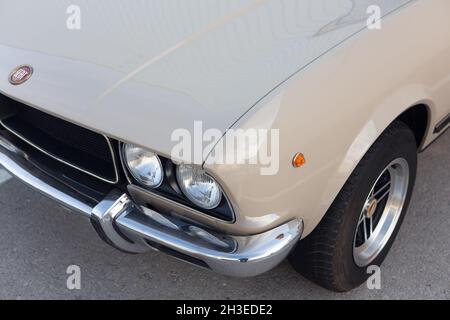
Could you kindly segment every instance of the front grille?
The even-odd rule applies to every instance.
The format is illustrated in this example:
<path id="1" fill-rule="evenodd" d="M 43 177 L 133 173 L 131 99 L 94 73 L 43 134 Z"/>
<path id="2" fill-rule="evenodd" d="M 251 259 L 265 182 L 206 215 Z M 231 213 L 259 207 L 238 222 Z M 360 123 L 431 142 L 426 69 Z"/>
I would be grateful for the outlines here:
<path id="1" fill-rule="evenodd" d="M 119 180 L 115 162 L 114 151 L 108 138 L 102 135 L 68 122 L 27 106 L 21 105 L 14 114 L 1 121 L 3 127 L 38 150 L 69 166 L 89 175 L 110 183 L 115 183 Z"/>

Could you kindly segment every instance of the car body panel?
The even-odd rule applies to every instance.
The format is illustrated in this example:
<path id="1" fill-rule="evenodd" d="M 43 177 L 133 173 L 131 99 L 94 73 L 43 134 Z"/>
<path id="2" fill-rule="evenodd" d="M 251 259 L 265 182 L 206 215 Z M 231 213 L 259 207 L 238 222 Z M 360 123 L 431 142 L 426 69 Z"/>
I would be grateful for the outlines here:
<path id="1" fill-rule="evenodd" d="M 391 122 L 406 109 L 417 104 L 426 104 L 430 112 L 429 128 L 422 148 L 438 137 L 433 132 L 434 126 L 450 112 L 450 21 L 446 18 L 450 8 L 449 0 L 415 1 L 349 1 L 321 1 L 329 15 L 324 17 L 320 6 L 302 16 L 304 7 L 291 7 L 296 3 L 319 3 L 315 1 L 231 1 L 219 7 L 208 6 L 209 1 L 192 2 L 163 0 L 152 2 L 152 11 L 146 1 L 81 1 L 80 5 L 90 7 L 82 21 L 87 21 L 80 31 L 67 31 L 57 23 L 65 24 L 65 9 L 71 1 L 42 0 L 36 12 L 28 11 L 26 1 L 0 2 L 0 92 L 50 113 L 113 137 L 147 147 L 163 155 L 169 155 L 173 146 L 171 135 L 176 128 L 192 129 L 194 120 L 202 120 L 204 129 L 215 128 L 224 131 L 230 128 L 263 128 L 280 130 L 280 169 L 277 175 L 262 176 L 258 165 L 223 165 L 212 163 L 208 157 L 203 166 L 221 183 L 236 213 L 236 222 L 228 223 L 206 216 L 195 216 L 195 220 L 233 235 L 258 234 L 299 216 L 304 221 L 304 237 L 315 228 L 358 163 L 376 139 Z M 36 72 L 26 84 L 13 87 L 8 82 L 8 75 L 17 65 L 32 64 Z M 366 30 L 366 8 L 369 4 L 380 4 L 385 14 L 381 30 Z M 290 163 L 295 152 L 303 152 L 308 160 L 306 166 L 295 170 Z M 15 17 L 21 16 L 30 23 L 15 25 Z M 51 19 L 41 20 L 51 12 Z"/>
<path id="2" fill-rule="evenodd" d="M 175 142 L 170 141 L 174 129 L 183 128 L 192 130 L 194 121 L 201 120 L 204 129 L 213 128 L 224 132 L 248 110 L 270 91 L 300 69 L 356 33 L 365 28 L 367 17 L 366 6 L 380 4 L 384 15 L 409 2 L 408 0 L 321 1 L 273 0 L 237 0 L 211 4 L 209 0 L 196 1 L 166 0 L 149 1 L 137 0 L 124 2 L 120 0 L 79 1 L 82 25 L 80 30 L 66 29 L 66 9 L 73 3 L 68 0 L 43 0 L 30 11 L 28 0 L 0 1 L 0 91 L 17 99 L 81 125 L 121 139 L 150 148 L 166 156 L 170 155 Z M 7 76 L 13 68 L 22 64 L 31 64 L 35 70 L 33 78 L 23 86 L 11 87 L 7 81 Z M 205 159 L 193 159 L 198 165 Z"/>

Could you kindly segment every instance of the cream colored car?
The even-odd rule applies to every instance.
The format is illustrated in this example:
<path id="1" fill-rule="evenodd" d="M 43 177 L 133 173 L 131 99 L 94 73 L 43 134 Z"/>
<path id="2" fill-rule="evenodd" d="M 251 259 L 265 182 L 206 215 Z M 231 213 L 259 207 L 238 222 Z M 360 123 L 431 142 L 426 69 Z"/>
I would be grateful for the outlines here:
<path id="1" fill-rule="evenodd" d="M 88 218 L 102 239 L 123 252 L 141 253 L 156 249 L 193 264 L 232 276 L 252 276 L 268 271 L 288 256 L 294 267 L 306 277 L 327 288 L 339 291 L 350 290 L 366 281 L 368 266 L 381 264 L 393 242 L 406 213 L 416 177 L 417 155 L 450 126 L 450 0 L 264 0 L 196 1 L 177 0 L 133 1 L 109 0 L 81 1 L 75 6 L 71 0 L 12 1 L 0 0 L 0 164 L 15 176 L 76 213 Z M 189 138 L 188 148 L 179 148 L 182 138 Z M 251 132 L 264 133 L 252 140 Z M 238 161 L 235 154 L 245 154 Z"/>

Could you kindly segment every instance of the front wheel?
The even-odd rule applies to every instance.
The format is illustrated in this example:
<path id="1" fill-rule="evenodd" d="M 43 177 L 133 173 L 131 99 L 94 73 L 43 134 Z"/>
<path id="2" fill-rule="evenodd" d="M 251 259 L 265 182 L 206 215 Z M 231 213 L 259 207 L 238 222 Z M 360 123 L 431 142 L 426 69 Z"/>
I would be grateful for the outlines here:
<path id="1" fill-rule="evenodd" d="M 417 166 L 417 147 L 414 134 L 404 123 L 396 121 L 385 131 L 370 149 L 355 170 L 318 226 L 311 234 L 299 243 L 290 256 L 290 260 L 296 270 L 311 280 L 326 288 L 336 291 L 348 291 L 362 284 L 368 278 L 367 267 L 374 265 L 381 265 L 394 241 L 408 207 L 415 181 Z"/>

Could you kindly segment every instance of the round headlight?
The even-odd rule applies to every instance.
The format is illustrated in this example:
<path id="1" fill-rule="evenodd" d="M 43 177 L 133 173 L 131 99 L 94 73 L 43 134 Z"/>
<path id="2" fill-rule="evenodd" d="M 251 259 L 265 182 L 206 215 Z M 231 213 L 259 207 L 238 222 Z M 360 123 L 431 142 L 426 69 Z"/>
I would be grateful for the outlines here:
<path id="1" fill-rule="evenodd" d="M 220 188 L 216 181 L 203 170 L 199 168 L 189 165 L 178 165 L 176 174 L 178 182 L 182 191 L 186 197 L 196 205 L 204 209 L 214 209 L 221 203 L 222 193 Z"/>
<path id="2" fill-rule="evenodd" d="M 140 183 L 147 187 L 155 188 L 160 186 L 163 180 L 164 175 L 162 165 L 160 160 L 158 156 L 154 153 L 143 148 L 130 144 L 125 144 L 123 150 L 124 159 L 127 167 L 132 176 Z"/>

